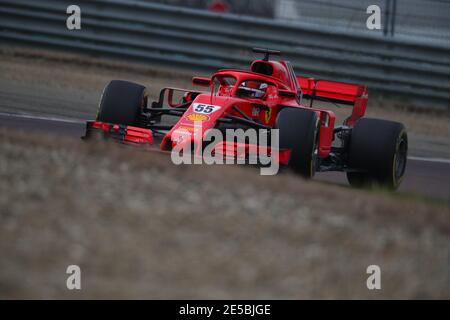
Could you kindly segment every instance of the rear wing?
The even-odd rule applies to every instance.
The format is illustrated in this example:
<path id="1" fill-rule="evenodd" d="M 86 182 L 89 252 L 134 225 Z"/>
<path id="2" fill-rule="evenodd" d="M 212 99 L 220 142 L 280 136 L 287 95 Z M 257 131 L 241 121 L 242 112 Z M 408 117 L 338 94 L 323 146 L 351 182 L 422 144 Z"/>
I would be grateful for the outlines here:
<path id="1" fill-rule="evenodd" d="M 351 116 L 345 120 L 345 124 L 351 126 L 360 118 L 365 115 L 368 99 L 368 91 L 367 86 L 341 82 L 326 80 L 322 80 L 297 76 L 296 77 L 302 91 L 304 97 L 311 100 L 311 107 L 314 100 L 343 104 L 353 106 L 353 110 Z"/>

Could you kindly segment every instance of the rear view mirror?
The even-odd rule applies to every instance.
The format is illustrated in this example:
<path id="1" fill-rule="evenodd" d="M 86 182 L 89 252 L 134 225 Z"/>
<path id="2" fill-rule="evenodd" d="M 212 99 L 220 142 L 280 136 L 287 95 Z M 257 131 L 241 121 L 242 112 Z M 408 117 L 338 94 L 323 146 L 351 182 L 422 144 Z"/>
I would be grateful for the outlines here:
<path id="1" fill-rule="evenodd" d="M 210 87 L 211 85 L 211 80 L 210 78 L 202 77 L 193 77 L 192 81 L 193 83 L 193 85 L 205 87 Z"/>

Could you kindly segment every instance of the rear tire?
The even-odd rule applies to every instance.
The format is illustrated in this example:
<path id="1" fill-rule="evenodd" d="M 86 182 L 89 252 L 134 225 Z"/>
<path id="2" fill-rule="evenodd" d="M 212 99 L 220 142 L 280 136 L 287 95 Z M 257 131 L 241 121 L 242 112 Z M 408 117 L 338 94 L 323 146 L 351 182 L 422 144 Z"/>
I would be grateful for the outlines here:
<path id="1" fill-rule="evenodd" d="M 279 144 L 280 149 L 291 149 L 291 156 L 289 162 L 289 166 L 295 172 L 301 175 L 305 178 L 312 178 L 315 174 L 317 159 L 318 127 L 319 122 L 316 112 L 298 108 L 285 108 L 280 111 L 276 120 L 275 128 L 279 129 Z"/>
<path id="2" fill-rule="evenodd" d="M 401 123 L 390 121 L 375 119 L 363 118 L 358 121 L 352 131 L 349 149 L 349 168 L 356 171 L 347 172 L 347 177 L 350 184 L 355 187 L 371 187 L 376 185 L 393 190 L 397 189 L 403 178 L 406 168 L 408 144 L 407 134 L 404 127 Z"/>
<path id="3" fill-rule="evenodd" d="M 138 124 L 140 115 L 147 102 L 147 96 L 146 89 L 144 86 L 131 82 L 119 80 L 112 80 L 105 88 L 102 95 L 97 116 L 97 121 L 115 124 L 130 125 L 134 126 Z"/>

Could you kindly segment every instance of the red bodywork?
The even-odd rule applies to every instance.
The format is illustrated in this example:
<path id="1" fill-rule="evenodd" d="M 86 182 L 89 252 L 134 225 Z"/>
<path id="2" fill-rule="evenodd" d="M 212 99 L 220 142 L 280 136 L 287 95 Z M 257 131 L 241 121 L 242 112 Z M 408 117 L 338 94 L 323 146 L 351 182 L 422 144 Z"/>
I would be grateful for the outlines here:
<path id="1" fill-rule="evenodd" d="M 295 75 L 289 63 L 284 61 L 255 60 L 252 64 L 249 71 L 232 69 L 218 71 L 210 78 L 193 78 L 194 85 L 208 87 L 211 91 L 202 92 L 189 90 L 185 90 L 185 99 L 192 104 L 184 111 L 176 124 L 163 134 L 160 149 L 169 151 L 179 143 L 193 143 L 198 149 L 202 147 L 195 142 L 209 129 L 215 127 L 218 122 L 225 117 L 248 118 L 270 128 L 274 127 L 278 113 L 281 109 L 286 107 L 305 108 L 316 112 L 320 120 L 318 156 L 324 158 L 329 157 L 335 132 L 335 114 L 331 111 L 313 108 L 312 103 L 304 106 L 303 99 L 328 101 L 353 106 L 353 111 L 343 125 L 352 127 L 358 119 L 364 116 L 368 99 L 367 86 L 324 80 L 318 80 Z M 122 141 L 143 144 L 154 144 L 153 129 L 130 126 L 120 126 L 97 122 L 88 122 L 88 129 L 95 129 L 114 134 Z M 264 95 L 260 97 L 241 96 L 240 92 L 243 83 L 249 86 L 253 83 L 267 85 Z M 225 142 L 218 147 L 217 152 L 223 152 L 224 156 L 230 156 L 239 157 L 236 143 L 229 143 Z M 173 94 L 177 89 L 165 88 L 169 95 L 168 107 L 176 110 L 180 104 L 172 102 Z M 218 109 L 208 114 L 198 113 L 195 108 L 200 105 L 206 105 Z M 279 161 L 286 164 L 289 160 L 289 150 L 280 150 Z M 254 146 L 245 146 L 246 153 L 258 152 L 258 148 Z M 194 134 L 194 120 L 201 123 L 201 128 Z M 183 139 L 179 138 L 181 132 Z"/>

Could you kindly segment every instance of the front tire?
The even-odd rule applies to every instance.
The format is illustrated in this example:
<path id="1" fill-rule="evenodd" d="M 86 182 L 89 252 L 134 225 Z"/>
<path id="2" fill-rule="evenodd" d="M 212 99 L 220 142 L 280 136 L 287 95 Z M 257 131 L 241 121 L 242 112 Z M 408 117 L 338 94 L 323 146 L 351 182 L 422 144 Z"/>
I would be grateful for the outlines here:
<path id="1" fill-rule="evenodd" d="M 371 187 L 376 185 L 393 190 L 397 189 L 401 183 L 406 169 L 408 144 L 407 134 L 403 124 L 396 122 L 376 119 L 364 118 L 358 121 L 352 131 L 349 149 L 349 164 L 350 170 L 347 174 L 348 182 L 355 187 Z"/>
<path id="2" fill-rule="evenodd" d="M 279 144 L 280 149 L 291 149 L 291 156 L 289 162 L 289 167 L 295 172 L 308 179 L 313 177 L 315 173 L 317 161 L 317 153 L 319 121 L 316 113 L 312 111 L 298 108 L 285 108 L 280 111 L 276 120 L 275 128 L 279 130 Z"/>
<path id="3" fill-rule="evenodd" d="M 97 121 L 115 124 L 130 125 L 134 126 L 138 125 L 140 115 L 147 102 L 147 96 L 146 89 L 144 86 L 131 82 L 119 80 L 112 80 L 105 88 L 102 95 L 97 116 Z"/>

